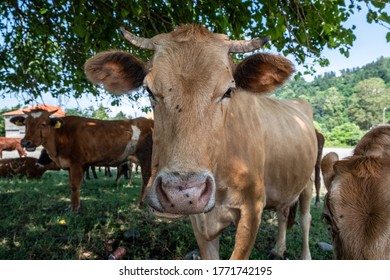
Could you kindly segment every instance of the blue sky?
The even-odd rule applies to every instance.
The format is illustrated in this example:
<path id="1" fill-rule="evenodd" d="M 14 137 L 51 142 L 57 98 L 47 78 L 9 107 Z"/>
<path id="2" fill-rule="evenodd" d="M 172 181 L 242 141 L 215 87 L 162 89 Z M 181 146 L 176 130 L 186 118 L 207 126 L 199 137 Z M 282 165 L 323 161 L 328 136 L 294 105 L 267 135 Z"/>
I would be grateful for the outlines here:
<path id="1" fill-rule="evenodd" d="M 315 75 L 324 74 L 322 73 L 333 71 L 337 74 L 339 70 L 356 67 L 360 67 L 373 61 L 374 61 L 381 56 L 390 57 L 390 43 L 386 43 L 386 33 L 390 31 L 384 27 L 378 24 L 368 24 L 365 18 L 366 13 L 364 9 L 362 12 L 356 13 L 350 17 L 350 19 L 346 22 L 345 27 L 350 27 L 355 24 L 356 28 L 354 32 L 356 36 L 356 40 L 354 41 L 353 46 L 350 50 L 350 56 L 347 58 L 340 54 L 337 49 L 332 50 L 326 49 L 322 54 L 330 60 L 330 66 L 321 68 L 320 66 L 315 67 L 317 72 Z M 310 80 L 314 77 L 309 76 L 305 76 L 305 80 Z M 302 68 L 297 67 L 300 71 Z"/>
<path id="2" fill-rule="evenodd" d="M 366 12 L 358 12 L 351 16 L 349 20 L 346 22 L 345 27 L 356 26 L 355 34 L 357 38 L 354 42 L 353 46 L 350 50 L 350 56 L 347 58 L 340 54 L 337 49 L 333 50 L 326 49 L 322 54 L 329 59 L 330 65 L 326 67 L 315 66 L 316 71 L 315 75 L 319 75 L 327 72 L 334 71 L 337 75 L 340 70 L 355 67 L 359 67 L 376 60 L 381 56 L 390 57 L 390 43 L 386 43 L 386 34 L 389 30 L 378 24 L 371 24 L 367 23 L 365 18 Z M 76 100 L 74 98 L 61 100 L 65 108 L 73 108 L 78 107 L 85 108 L 91 106 L 97 107 L 100 102 L 104 106 L 110 108 L 112 117 L 122 110 L 126 114 L 135 117 L 143 115 L 142 111 L 132 108 L 131 104 L 124 101 L 122 106 L 118 107 L 114 107 L 110 106 L 110 96 L 108 93 L 103 100 L 97 100 L 93 97 L 89 96 Z M 17 105 L 18 101 L 12 98 L 0 99 L 0 107 L 8 107 Z M 49 105 L 57 105 L 58 101 L 46 95 L 44 102 Z M 303 77 L 309 81 L 313 79 L 314 75 L 307 75 Z M 297 70 L 304 71 L 303 67 L 297 65 Z M 146 104 L 147 100 L 142 101 Z"/>

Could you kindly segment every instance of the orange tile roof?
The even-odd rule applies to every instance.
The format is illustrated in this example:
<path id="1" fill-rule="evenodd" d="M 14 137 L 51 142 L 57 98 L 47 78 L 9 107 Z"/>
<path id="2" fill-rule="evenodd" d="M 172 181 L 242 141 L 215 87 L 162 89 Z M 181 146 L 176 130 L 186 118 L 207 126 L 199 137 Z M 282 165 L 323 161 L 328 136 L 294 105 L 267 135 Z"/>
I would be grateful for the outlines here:
<path id="1" fill-rule="evenodd" d="M 52 116 L 61 117 L 65 116 L 65 112 L 63 111 L 61 107 L 57 106 L 53 106 L 42 104 L 38 105 L 37 105 L 30 108 L 21 109 L 4 113 L 2 114 L 6 116 L 9 115 L 22 115 L 26 114 L 22 111 L 30 112 L 30 111 L 39 109 L 49 111 L 53 111 L 57 109 L 57 113 L 56 111 Z"/>

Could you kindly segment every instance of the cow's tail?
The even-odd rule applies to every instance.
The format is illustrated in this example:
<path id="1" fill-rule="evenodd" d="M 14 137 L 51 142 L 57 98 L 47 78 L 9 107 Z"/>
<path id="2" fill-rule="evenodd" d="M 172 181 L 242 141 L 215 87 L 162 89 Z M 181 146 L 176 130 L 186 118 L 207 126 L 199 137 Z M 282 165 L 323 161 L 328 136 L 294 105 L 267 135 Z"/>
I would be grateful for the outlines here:
<path id="1" fill-rule="evenodd" d="M 299 200 L 297 200 L 294 204 L 290 206 L 289 211 L 288 217 L 287 220 L 287 229 L 290 229 L 295 223 L 296 216 Z"/>

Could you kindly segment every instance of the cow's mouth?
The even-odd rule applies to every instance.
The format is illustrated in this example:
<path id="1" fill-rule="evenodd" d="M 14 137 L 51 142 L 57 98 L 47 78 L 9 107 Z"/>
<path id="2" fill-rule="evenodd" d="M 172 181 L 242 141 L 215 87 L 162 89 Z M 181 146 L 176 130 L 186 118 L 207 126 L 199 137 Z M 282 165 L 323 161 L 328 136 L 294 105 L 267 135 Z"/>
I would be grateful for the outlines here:
<path id="1" fill-rule="evenodd" d="M 37 146 L 33 144 L 33 142 L 29 140 L 25 139 L 22 139 L 21 141 L 21 145 L 26 151 L 31 152 L 35 151 Z"/>
<path id="2" fill-rule="evenodd" d="M 186 215 L 177 214 L 173 214 L 159 211 L 156 209 L 152 207 L 149 207 L 150 211 L 156 216 L 160 218 L 175 219 L 179 219 L 185 216 Z"/>

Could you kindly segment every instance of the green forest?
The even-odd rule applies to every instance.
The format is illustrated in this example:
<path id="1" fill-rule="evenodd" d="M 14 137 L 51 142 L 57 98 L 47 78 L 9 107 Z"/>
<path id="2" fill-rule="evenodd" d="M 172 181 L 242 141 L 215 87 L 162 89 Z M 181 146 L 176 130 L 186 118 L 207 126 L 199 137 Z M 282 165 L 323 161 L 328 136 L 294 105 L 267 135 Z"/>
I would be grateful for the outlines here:
<path id="1" fill-rule="evenodd" d="M 362 67 L 342 70 L 338 76 L 335 72 L 328 72 L 322 75 L 315 77 L 313 81 L 308 82 L 301 78 L 291 81 L 275 93 L 275 96 L 279 98 L 300 98 L 308 101 L 313 105 L 315 124 L 318 130 L 325 135 L 326 141 L 326 146 L 353 146 L 372 127 L 385 123 L 389 123 L 390 117 L 390 58 L 381 57 L 376 61 L 368 64 Z"/>

